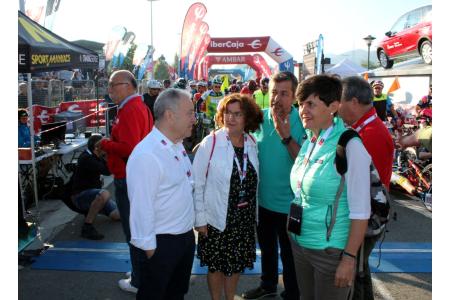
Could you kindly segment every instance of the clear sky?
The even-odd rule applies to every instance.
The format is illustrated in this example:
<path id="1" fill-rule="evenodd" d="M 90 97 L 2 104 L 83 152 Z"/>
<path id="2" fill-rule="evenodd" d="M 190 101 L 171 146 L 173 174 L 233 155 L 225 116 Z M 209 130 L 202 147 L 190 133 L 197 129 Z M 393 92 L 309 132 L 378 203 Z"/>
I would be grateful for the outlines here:
<path id="1" fill-rule="evenodd" d="M 210 37 L 239 37 L 270 36 L 298 60 L 302 61 L 304 43 L 318 39 L 319 33 L 324 35 L 325 54 L 330 53 L 336 54 L 355 49 L 368 49 L 362 38 L 370 34 L 377 38 L 373 43 L 378 43 L 393 24 L 403 13 L 418 7 L 431 4 L 431 0 L 379 0 L 375 1 L 353 0 L 326 1 L 322 0 L 303 1 L 291 0 L 262 1 L 246 0 L 228 0 L 222 1 L 214 0 L 192 1 L 170 0 L 153 1 L 153 38 L 156 58 L 164 54 L 168 62 L 172 62 L 175 54 L 180 49 L 180 37 L 185 15 L 190 5 L 196 2 L 203 2 L 208 9 L 204 20 L 209 26 Z M 133 31 L 136 35 L 135 43 L 150 43 L 150 2 L 146 0 L 62 0 L 53 27 L 54 32 L 69 40 L 85 39 L 101 42 L 106 42 L 112 27 L 116 25 L 122 25 L 129 31 Z"/>

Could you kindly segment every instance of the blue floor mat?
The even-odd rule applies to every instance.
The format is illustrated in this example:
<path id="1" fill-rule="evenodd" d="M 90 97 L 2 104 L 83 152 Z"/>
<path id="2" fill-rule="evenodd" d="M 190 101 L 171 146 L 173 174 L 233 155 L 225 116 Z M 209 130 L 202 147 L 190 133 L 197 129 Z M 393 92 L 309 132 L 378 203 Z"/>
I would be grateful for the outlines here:
<path id="1" fill-rule="evenodd" d="M 37 258 L 32 265 L 32 269 L 59 270 L 83 271 L 96 272 L 125 272 L 130 271 L 131 267 L 129 256 L 128 247 L 126 243 L 110 243 L 87 241 L 67 241 L 65 242 L 56 242 L 53 247 Z M 371 270 L 375 273 L 432 273 L 432 248 L 431 243 L 390 243 L 386 242 L 382 244 L 381 253 L 381 261 L 378 267 L 378 245 L 373 251 L 369 259 Z M 257 258 L 253 269 L 245 271 L 244 275 L 257 275 L 261 273 L 260 251 L 257 247 Z M 207 267 L 200 267 L 199 259 L 195 258 L 192 270 L 192 275 L 203 275 L 207 273 Z M 279 261 L 279 273 L 282 272 L 281 265 L 281 261 Z"/>
<path id="2" fill-rule="evenodd" d="M 35 240 L 37 234 L 37 230 L 35 224 L 31 225 L 30 229 L 29 229 L 27 237 L 21 238 L 18 239 L 18 252 L 20 252 L 23 250 Z"/>

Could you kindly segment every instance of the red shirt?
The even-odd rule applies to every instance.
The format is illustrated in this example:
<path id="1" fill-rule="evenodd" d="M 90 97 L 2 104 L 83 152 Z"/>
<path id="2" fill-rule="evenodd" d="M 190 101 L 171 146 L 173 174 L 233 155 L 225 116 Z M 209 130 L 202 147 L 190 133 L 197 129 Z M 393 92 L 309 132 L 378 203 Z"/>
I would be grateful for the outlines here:
<path id="1" fill-rule="evenodd" d="M 108 167 L 115 179 L 121 179 L 126 178 L 126 162 L 135 146 L 150 132 L 153 126 L 153 118 L 148 108 L 143 101 L 140 95 L 132 98 L 121 108 L 119 110 L 113 125 L 110 139 L 105 139 L 101 141 L 101 147 L 107 154 L 107 161 Z"/>
<path id="2" fill-rule="evenodd" d="M 384 124 L 378 116 L 375 119 L 363 127 L 359 132 L 359 134 L 366 149 L 371 156 L 374 164 L 380 176 L 381 181 L 389 191 L 389 186 L 392 173 L 393 158 L 394 152 L 394 144 L 391 135 Z M 355 129 L 362 124 L 366 120 L 376 113 L 375 107 L 370 109 L 367 113 L 354 124 L 351 127 Z"/>

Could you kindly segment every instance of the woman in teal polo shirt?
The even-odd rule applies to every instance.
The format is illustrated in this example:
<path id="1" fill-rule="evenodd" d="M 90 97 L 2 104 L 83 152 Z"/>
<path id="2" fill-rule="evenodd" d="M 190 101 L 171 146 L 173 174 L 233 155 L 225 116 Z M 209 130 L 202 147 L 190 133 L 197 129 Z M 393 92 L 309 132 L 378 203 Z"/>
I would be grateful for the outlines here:
<path id="1" fill-rule="evenodd" d="M 370 180 L 369 175 L 370 157 L 359 139 L 353 139 L 348 142 L 346 149 L 348 169 L 346 174 L 342 193 L 338 202 L 335 221 L 333 226 L 332 217 L 341 177 L 336 170 L 334 162 L 337 143 L 341 134 L 346 130 L 342 119 L 336 116 L 342 91 L 342 86 L 338 78 L 326 75 L 318 75 L 303 81 L 297 89 L 296 98 L 299 103 L 299 114 L 307 133 L 308 139 L 302 147 L 291 171 L 291 187 L 295 196 L 291 204 L 288 226 L 295 264 L 298 285 L 303 299 L 347 299 L 352 287 L 355 272 L 356 254 L 363 240 L 370 214 Z"/>

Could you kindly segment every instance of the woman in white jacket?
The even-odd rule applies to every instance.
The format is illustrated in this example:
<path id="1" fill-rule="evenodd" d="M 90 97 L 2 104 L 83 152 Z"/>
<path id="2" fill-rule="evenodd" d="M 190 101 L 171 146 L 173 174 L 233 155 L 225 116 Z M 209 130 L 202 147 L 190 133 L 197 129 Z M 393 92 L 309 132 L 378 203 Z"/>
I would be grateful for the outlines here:
<path id="1" fill-rule="evenodd" d="M 193 164 L 193 169 L 195 189 L 194 194 L 194 204 L 196 216 L 195 228 L 199 233 L 197 254 L 200 260 L 201 266 L 208 265 L 208 273 L 207 277 L 210 294 L 213 300 L 220 299 L 224 290 L 226 299 L 233 299 L 240 274 L 247 268 L 253 268 L 253 263 L 256 259 L 255 235 L 256 213 L 256 197 L 259 167 L 255 139 L 248 133 L 258 129 L 263 120 L 262 112 L 253 99 L 245 95 L 231 94 L 222 100 L 216 115 L 217 123 L 221 128 L 207 136 L 201 143 L 197 150 Z"/>

